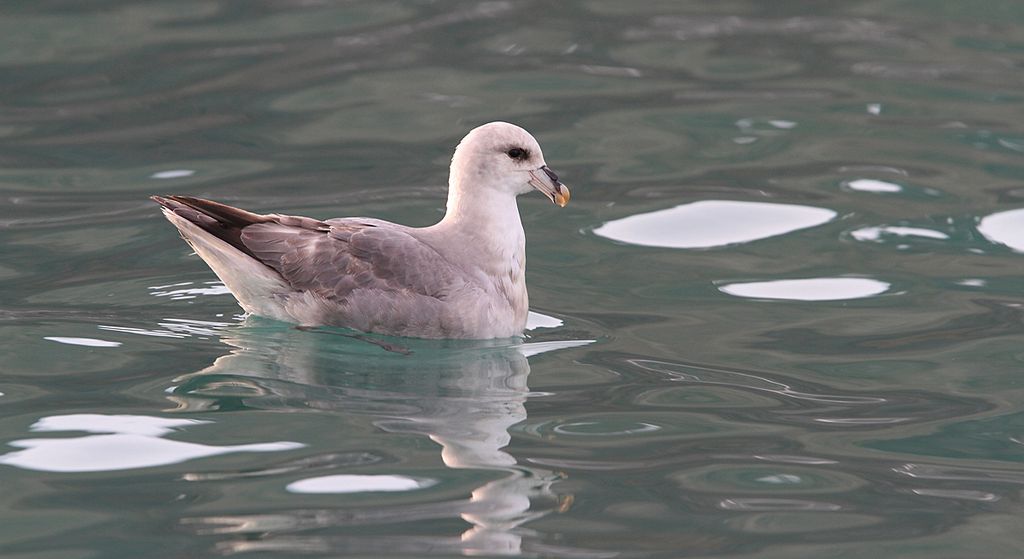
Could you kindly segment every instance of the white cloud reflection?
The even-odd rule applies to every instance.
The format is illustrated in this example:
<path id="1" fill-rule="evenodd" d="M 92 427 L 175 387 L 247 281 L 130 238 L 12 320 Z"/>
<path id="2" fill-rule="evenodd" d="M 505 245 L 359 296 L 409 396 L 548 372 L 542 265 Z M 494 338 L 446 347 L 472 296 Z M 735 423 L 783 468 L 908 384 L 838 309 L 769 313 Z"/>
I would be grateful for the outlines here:
<path id="1" fill-rule="evenodd" d="M 1024 209 L 1016 209 L 992 214 L 981 219 L 977 229 L 983 236 L 991 242 L 1004 245 L 1017 252 L 1024 252 Z"/>
<path id="2" fill-rule="evenodd" d="M 826 301 L 843 300 L 872 297 L 885 292 L 890 288 L 890 284 L 876 279 L 865 278 L 832 277 L 830 278 L 814 278 L 735 283 L 720 286 L 718 290 L 731 295 L 748 298 L 793 300 L 802 301 Z"/>
<path id="3" fill-rule="evenodd" d="M 532 330 L 540 328 L 556 328 L 563 325 L 563 321 L 555 317 L 550 316 L 531 310 L 528 314 L 526 329 L 528 330 Z"/>
<path id="4" fill-rule="evenodd" d="M 870 227 L 865 227 L 855 230 L 850 233 L 853 238 L 859 241 L 877 242 L 881 242 L 885 236 L 910 237 L 918 237 L 942 240 L 948 240 L 949 236 L 942 232 L 930 229 L 914 227 L 900 226 L 874 226 Z"/>
<path id="5" fill-rule="evenodd" d="M 416 490 L 436 485 L 436 480 L 421 478 L 414 478 L 406 476 L 381 474 L 379 475 L 334 475 L 309 478 L 296 481 L 287 485 L 286 490 L 293 493 L 336 494 L 368 492 L 396 492 Z"/>
<path id="6" fill-rule="evenodd" d="M 597 235 L 625 243 L 646 246 L 692 249 L 712 248 L 764 239 L 827 223 L 836 217 L 836 212 L 829 209 L 799 205 L 741 201 L 707 200 L 677 206 L 673 208 L 635 215 L 605 223 L 593 231 Z"/>
<path id="7" fill-rule="evenodd" d="M 123 344 L 120 342 L 112 341 L 92 338 L 76 337 L 67 337 L 49 336 L 42 339 L 68 345 L 72 345 L 92 347 L 117 347 Z"/>
<path id="8" fill-rule="evenodd" d="M 130 415 L 71 414 L 43 417 L 29 428 L 34 432 L 78 431 L 94 434 L 79 437 L 24 439 L 8 442 L 10 446 L 23 449 L 0 455 L 0 463 L 29 470 L 52 472 L 87 472 L 112 471 L 168 465 L 199 458 L 238 452 L 273 452 L 302 448 L 304 444 L 285 441 L 227 446 L 213 446 L 161 438 L 179 428 L 204 424 L 211 422 L 188 419 L 176 419 Z"/>
<path id="9" fill-rule="evenodd" d="M 878 193 L 895 193 L 903 191 L 903 187 L 899 184 L 873 179 L 855 179 L 843 183 L 843 186 L 856 191 Z"/>

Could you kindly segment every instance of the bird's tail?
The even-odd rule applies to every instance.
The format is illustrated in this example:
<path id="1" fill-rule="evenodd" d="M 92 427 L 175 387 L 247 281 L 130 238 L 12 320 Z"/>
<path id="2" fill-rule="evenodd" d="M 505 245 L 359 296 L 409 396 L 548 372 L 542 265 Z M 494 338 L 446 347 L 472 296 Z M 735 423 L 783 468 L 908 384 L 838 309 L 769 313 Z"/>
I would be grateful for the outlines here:
<path id="1" fill-rule="evenodd" d="M 152 199 L 162 206 L 163 214 L 178 230 L 182 237 L 220 278 L 246 311 L 269 316 L 276 316 L 263 308 L 272 294 L 283 291 L 285 287 L 281 276 L 258 260 L 241 241 L 241 232 L 244 227 L 257 223 L 270 222 L 272 218 L 208 200 L 182 196 L 153 196 Z"/>
<path id="2" fill-rule="evenodd" d="M 255 257 L 240 240 L 241 229 L 251 224 L 273 221 L 270 217 L 254 213 L 206 199 L 183 196 L 172 195 L 170 196 L 151 196 L 151 199 L 161 205 L 165 214 L 171 213 L 182 218 L 251 257 Z"/>

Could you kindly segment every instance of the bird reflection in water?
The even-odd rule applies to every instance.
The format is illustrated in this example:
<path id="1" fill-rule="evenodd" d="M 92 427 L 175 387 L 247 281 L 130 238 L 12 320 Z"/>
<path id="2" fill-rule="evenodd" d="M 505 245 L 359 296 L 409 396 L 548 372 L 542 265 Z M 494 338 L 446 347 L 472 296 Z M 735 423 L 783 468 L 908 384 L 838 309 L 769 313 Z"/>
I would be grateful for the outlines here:
<path id="1" fill-rule="evenodd" d="M 251 317 L 243 325 L 225 331 L 221 340 L 233 348 L 205 369 L 178 378 L 169 397 L 181 412 L 221 409 L 225 404 L 253 408 L 317 409 L 348 416 L 366 416 L 382 432 L 423 435 L 440 445 L 443 464 L 452 469 L 498 472 L 500 477 L 474 487 L 468 500 L 444 497 L 396 505 L 375 504 L 345 507 L 345 496 L 338 495 L 339 508 L 305 508 L 263 513 L 185 518 L 184 522 L 203 534 L 242 534 L 246 538 L 220 542 L 221 552 L 304 550 L 308 552 L 414 552 L 518 555 L 526 552 L 578 557 L 581 550 L 559 549 L 525 537 L 531 533 L 521 525 L 570 504 L 571 496 L 558 496 L 551 487 L 560 477 L 553 471 L 521 465 L 505 448 L 510 442 L 509 428 L 527 419 L 529 357 L 547 351 L 583 345 L 593 340 L 552 341 L 528 343 L 512 340 L 446 342 L 401 340 L 411 353 L 405 354 L 345 336 L 341 330 L 306 331 Z M 337 453 L 257 472 L 230 474 L 190 474 L 187 479 L 198 481 L 234 476 L 284 475 L 331 467 L 331 473 L 350 473 L 344 467 L 361 464 L 352 452 L 342 460 Z M 406 523 L 459 518 L 471 525 L 459 535 L 411 535 Z M 346 527 L 378 525 L 374 535 L 352 534 Z M 374 459 L 362 452 L 361 474 Z M 396 525 L 395 530 L 378 530 L 385 525 Z"/>

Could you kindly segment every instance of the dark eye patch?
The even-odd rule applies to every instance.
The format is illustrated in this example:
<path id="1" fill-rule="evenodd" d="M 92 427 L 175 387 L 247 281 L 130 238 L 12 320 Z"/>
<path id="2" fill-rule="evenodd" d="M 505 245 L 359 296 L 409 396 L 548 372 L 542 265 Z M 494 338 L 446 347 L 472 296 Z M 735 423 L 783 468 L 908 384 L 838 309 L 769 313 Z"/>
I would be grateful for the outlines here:
<path id="1" fill-rule="evenodd" d="M 522 148 L 514 147 L 509 149 L 506 153 L 509 157 L 515 160 L 521 161 L 527 159 L 529 156 L 529 152 Z"/>

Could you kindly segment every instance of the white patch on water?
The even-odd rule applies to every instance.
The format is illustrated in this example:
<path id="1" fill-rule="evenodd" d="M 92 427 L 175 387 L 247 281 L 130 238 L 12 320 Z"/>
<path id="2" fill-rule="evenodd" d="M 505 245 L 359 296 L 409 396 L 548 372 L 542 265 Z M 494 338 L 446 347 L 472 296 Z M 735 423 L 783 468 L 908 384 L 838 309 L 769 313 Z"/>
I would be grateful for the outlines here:
<path id="1" fill-rule="evenodd" d="M 377 475 L 364 475 L 342 474 L 309 478 L 292 482 L 286 486 L 286 490 L 293 493 L 334 494 L 369 492 L 397 492 L 417 490 L 436 485 L 436 480 L 423 478 L 415 478 L 406 476 L 381 474 Z"/>
<path id="2" fill-rule="evenodd" d="M 644 246 L 691 249 L 712 248 L 760 240 L 827 223 L 837 216 L 834 210 L 810 206 L 757 202 L 708 200 L 677 206 L 673 208 L 635 215 L 608 222 L 595 229 L 594 234 L 621 242 Z"/>
<path id="3" fill-rule="evenodd" d="M 177 169 L 173 170 L 169 170 L 153 173 L 150 178 L 157 179 L 171 179 L 188 177 L 195 174 L 195 170 L 183 169 Z"/>
<path id="4" fill-rule="evenodd" d="M 846 181 L 843 186 L 856 191 L 878 193 L 895 193 L 900 192 L 904 189 L 901 185 L 889 182 L 873 179 L 854 179 L 856 180 Z"/>
<path id="5" fill-rule="evenodd" d="M 868 278 L 856 278 L 834 277 L 832 278 L 814 278 L 726 284 L 718 288 L 722 292 L 739 297 L 765 299 L 779 299 L 801 301 L 828 301 L 854 299 L 872 297 L 886 292 L 890 287 L 890 283 Z"/>
<path id="6" fill-rule="evenodd" d="M 943 232 L 922 228 L 898 226 L 877 226 L 875 227 L 866 227 L 855 230 L 850 233 L 853 238 L 859 241 L 868 241 L 877 242 L 882 240 L 883 235 L 891 235 L 903 237 L 914 236 L 942 240 L 948 240 L 949 236 Z"/>
<path id="7" fill-rule="evenodd" d="M 0 463 L 35 471 L 76 473 L 85 472 L 112 471 L 169 465 L 199 458 L 239 452 L 274 452 L 303 448 L 303 444 L 289 441 L 221 446 L 214 446 L 161 438 L 181 428 L 211 423 L 203 420 L 166 418 L 132 415 L 69 414 L 45 417 L 32 424 L 28 430 L 36 432 L 78 431 L 92 434 L 76 437 L 10 440 L 9 445 L 21 449 L 0 456 Z"/>
<path id="8" fill-rule="evenodd" d="M 532 330 L 540 328 L 556 328 L 564 325 L 563 321 L 557 318 L 546 315 L 533 311 L 529 311 L 526 328 L 528 330 Z"/>
<path id="9" fill-rule="evenodd" d="M 92 347 L 117 347 L 123 344 L 120 342 L 91 338 L 77 337 L 55 337 L 44 337 L 43 339 L 63 344 Z"/>
<path id="10" fill-rule="evenodd" d="M 991 242 L 1004 245 L 1017 252 L 1024 252 L 1024 209 L 1016 209 L 991 214 L 981 219 L 977 227 L 978 231 Z"/>

